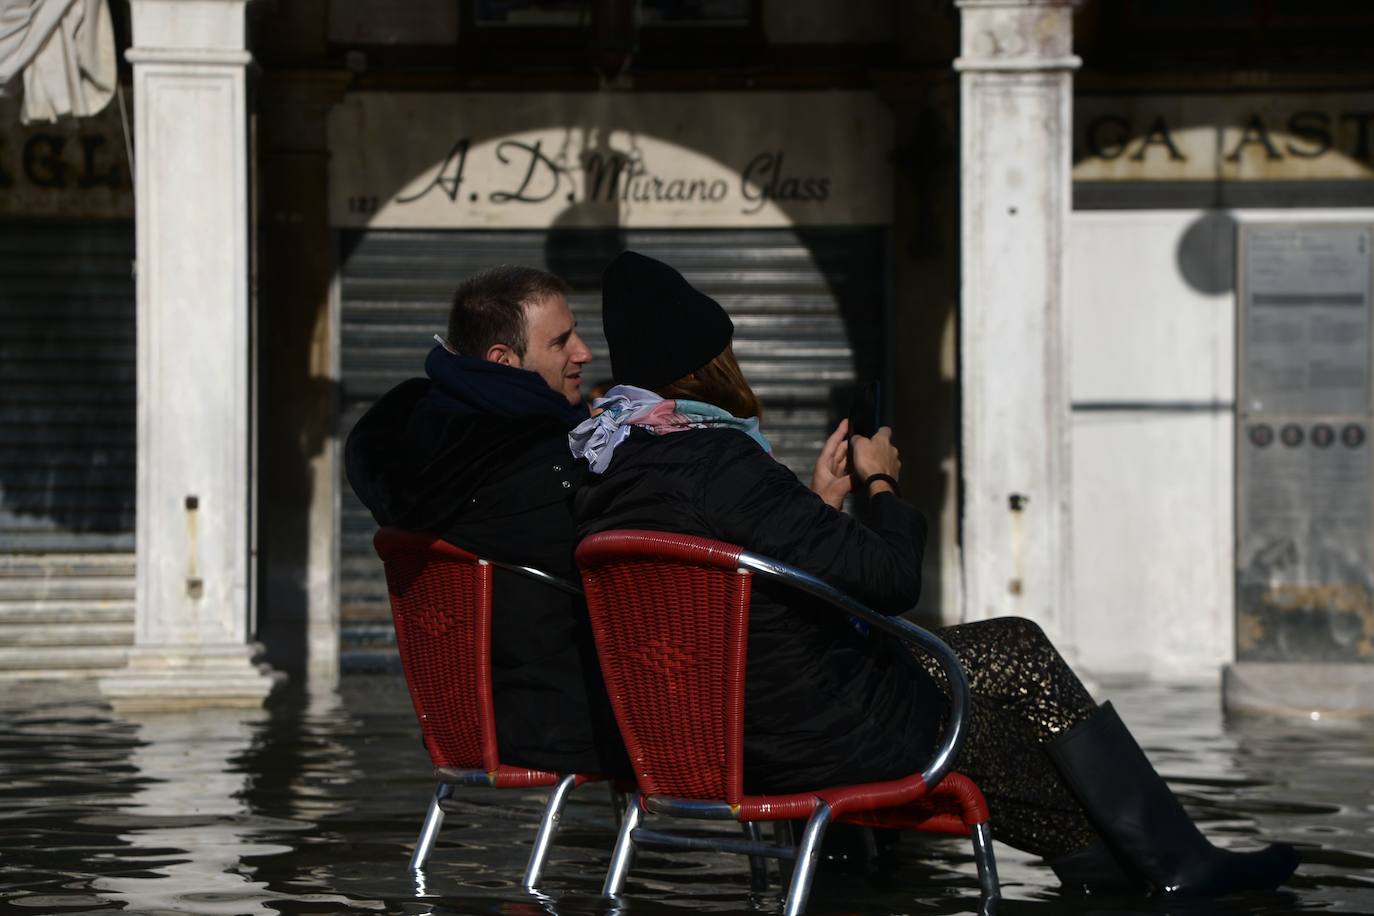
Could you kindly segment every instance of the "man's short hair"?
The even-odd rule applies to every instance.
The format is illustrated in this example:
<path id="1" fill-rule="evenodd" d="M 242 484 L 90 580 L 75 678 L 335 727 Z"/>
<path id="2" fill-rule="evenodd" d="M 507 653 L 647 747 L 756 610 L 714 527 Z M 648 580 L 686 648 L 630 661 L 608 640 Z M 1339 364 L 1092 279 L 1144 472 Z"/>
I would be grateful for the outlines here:
<path id="1" fill-rule="evenodd" d="M 523 359 L 527 346 L 525 305 L 557 295 L 565 296 L 571 291 L 567 283 L 553 274 L 533 268 L 513 265 L 502 265 L 481 271 L 462 282 L 454 295 L 448 323 L 448 338 L 453 347 L 464 356 L 483 358 L 492 344 L 504 344 Z"/>

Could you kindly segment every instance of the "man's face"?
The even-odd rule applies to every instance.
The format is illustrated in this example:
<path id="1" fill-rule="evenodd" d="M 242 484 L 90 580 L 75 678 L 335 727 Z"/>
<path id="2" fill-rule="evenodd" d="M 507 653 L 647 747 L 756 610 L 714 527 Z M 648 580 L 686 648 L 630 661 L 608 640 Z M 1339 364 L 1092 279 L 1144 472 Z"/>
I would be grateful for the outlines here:
<path id="1" fill-rule="evenodd" d="M 525 355 L 518 366 L 537 372 L 553 390 L 561 392 L 573 406 L 581 401 L 582 366 L 591 360 L 591 352 L 575 331 L 576 323 L 564 296 L 556 295 L 527 304 L 525 308 L 527 344 Z"/>

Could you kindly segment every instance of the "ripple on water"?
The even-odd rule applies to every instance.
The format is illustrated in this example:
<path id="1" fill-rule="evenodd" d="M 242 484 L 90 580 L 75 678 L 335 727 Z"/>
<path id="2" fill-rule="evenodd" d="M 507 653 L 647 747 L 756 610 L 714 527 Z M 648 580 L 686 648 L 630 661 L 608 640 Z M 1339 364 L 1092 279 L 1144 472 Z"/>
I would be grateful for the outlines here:
<path id="1" fill-rule="evenodd" d="M 346 679 L 338 695 L 286 695 L 266 710 L 115 716 L 94 695 L 69 685 L 8 688 L 0 702 L 0 902 L 17 912 L 274 913 L 508 914 L 512 916 L 777 912 L 777 896 L 749 894 L 747 864 L 730 856 L 640 854 L 622 906 L 610 910 L 598 895 L 614 833 L 606 792 L 592 785 L 574 792 L 539 896 L 518 888 L 542 798 L 539 792 L 468 790 L 455 796 L 429 869 L 412 877 L 405 865 L 433 785 L 401 678 L 373 674 Z M 1304 865 L 1289 887 L 1276 894 L 1192 904 L 1070 898 L 1060 895 L 1050 870 L 1027 854 L 998 846 L 1005 895 L 1000 914 L 1281 914 L 1311 911 L 1374 914 L 1374 752 L 1367 728 L 1336 723 L 1223 720 L 1215 690 L 1137 685 L 1113 689 L 1112 698 L 1159 766 L 1219 845 L 1245 847 L 1273 838 L 1299 844 Z M 811 910 L 813 914 L 977 913 L 975 870 L 964 840 L 903 837 L 895 864 L 867 873 L 828 868 L 817 877 Z"/>

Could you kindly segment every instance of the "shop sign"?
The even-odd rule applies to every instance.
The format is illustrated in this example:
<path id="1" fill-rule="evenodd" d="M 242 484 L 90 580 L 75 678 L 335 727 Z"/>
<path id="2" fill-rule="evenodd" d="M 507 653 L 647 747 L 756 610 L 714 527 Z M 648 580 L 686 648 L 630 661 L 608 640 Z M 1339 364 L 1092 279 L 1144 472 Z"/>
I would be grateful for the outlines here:
<path id="1" fill-rule="evenodd" d="M 1081 181 L 1199 181 L 1350 180 L 1374 177 L 1374 94 L 1275 94 L 1203 95 L 1079 96 L 1075 101 L 1074 179 Z"/>
<path id="2" fill-rule="evenodd" d="M 542 228 L 551 226 L 740 227 L 885 224 L 891 222 L 891 116 L 872 94 L 859 93 L 506 94 L 458 95 L 360 93 L 351 95 L 330 114 L 331 219 L 340 226 L 463 228 Z"/>
<path id="3" fill-rule="evenodd" d="M 81 119 L 65 119 L 55 124 L 21 125 L 18 98 L 0 98 L 0 217 L 133 218 L 134 201 L 123 130 L 117 107 L 112 104 L 97 116 Z"/>

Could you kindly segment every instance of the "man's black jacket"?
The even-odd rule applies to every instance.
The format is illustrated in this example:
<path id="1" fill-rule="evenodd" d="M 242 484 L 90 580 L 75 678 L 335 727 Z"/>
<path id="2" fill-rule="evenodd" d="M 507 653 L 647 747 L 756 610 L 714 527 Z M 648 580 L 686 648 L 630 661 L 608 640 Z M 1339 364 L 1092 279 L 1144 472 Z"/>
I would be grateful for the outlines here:
<path id="1" fill-rule="evenodd" d="M 418 378 L 403 383 L 380 399 L 361 419 L 348 438 L 344 457 L 349 483 L 380 525 L 430 532 L 485 558 L 536 567 L 576 583 L 578 575 L 573 559 L 576 538 L 569 501 L 583 477 L 586 465 L 574 462 L 567 447 L 567 424 L 555 418 L 463 414 L 443 407 L 443 401 L 428 397 L 432 381 Z M 629 774 L 629 768 L 601 678 L 583 602 L 517 574 L 496 570 L 493 577 L 492 663 L 498 743 L 503 763 L 566 772 Z"/>

